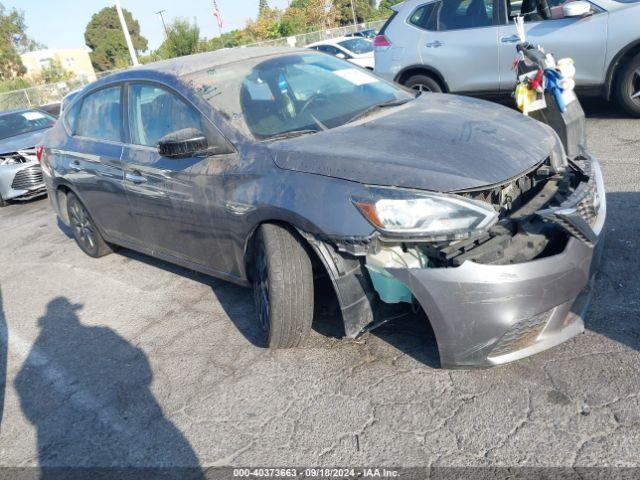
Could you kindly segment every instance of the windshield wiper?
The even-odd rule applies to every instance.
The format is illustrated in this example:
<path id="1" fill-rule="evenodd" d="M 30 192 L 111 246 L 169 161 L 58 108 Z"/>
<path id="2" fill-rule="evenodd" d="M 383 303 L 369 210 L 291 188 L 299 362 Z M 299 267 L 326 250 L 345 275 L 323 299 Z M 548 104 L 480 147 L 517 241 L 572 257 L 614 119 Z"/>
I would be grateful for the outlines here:
<path id="1" fill-rule="evenodd" d="M 414 99 L 407 99 L 399 100 L 395 99 L 390 101 L 385 102 L 374 105 L 366 109 L 352 117 L 344 124 L 351 123 L 358 120 L 363 118 L 371 114 L 380 109 L 399 106 L 403 105 Z"/>
<path id="2" fill-rule="evenodd" d="M 286 132 L 269 137 L 264 140 L 268 141 L 280 140 L 284 139 L 293 138 L 306 135 L 318 133 L 320 130 L 303 129 L 299 130 L 294 130 Z"/>

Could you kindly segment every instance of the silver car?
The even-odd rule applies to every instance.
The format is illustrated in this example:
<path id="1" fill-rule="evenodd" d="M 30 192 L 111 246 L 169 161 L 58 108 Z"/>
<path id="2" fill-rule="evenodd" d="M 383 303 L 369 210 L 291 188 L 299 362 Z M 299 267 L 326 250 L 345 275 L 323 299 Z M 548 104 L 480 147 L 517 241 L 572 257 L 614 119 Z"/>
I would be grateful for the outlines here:
<path id="1" fill-rule="evenodd" d="M 27 199 L 46 194 L 42 170 L 38 161 L 36 148 L 40 143 L 43 134 L 55 124 L 56 118 L 38 109 L 25 109 L 0 112 L 0 207 L 5 207 L 7 200 L 18 199 Z"/>
<path id="2" fill-rule="evenodd" d="M 515 85 L 515 75 L 512 69 L 518 37 L 513 19 L 520 14 L 524 17 L 527 40 L 533 44 L 539 44 L 558 58 L 573 57 L 577 68 L 576 81 L 578 90 L 596 92 L 608 99 L 615 98 L 627 112 L 640 117 L 640 0 L 517 0 L 410 0 L 394 7 L 394 13 L 375 40 L 376 73 L 385 78 L 419 90 L 454 92 L 476 94 L 511 93 Z"/>

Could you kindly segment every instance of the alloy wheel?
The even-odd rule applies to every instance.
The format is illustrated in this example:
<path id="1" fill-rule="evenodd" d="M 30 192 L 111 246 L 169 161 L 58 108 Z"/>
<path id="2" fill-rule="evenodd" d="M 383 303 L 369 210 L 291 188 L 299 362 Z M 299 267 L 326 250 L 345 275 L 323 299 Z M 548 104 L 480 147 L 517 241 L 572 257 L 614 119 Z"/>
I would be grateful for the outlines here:
<path id="1" fill-rule="evenodd" d="M 630 92 L 629 92 L 631 100 L 640 105 L 640 67 L 632 75 L 630 86 Z"/>
<path id="2" fill-rule="evenodd" d="M 77 239 L 86 250 L 92 251 L 96 248 L 97 242 L 95 229 L 88 214 L 82 205 L 75 201 L 71 205 L 70 211 L 71 217 L 71 223 Z"/>
<path id="3" fill-rule="evenodd" d="M 431 92 L 432 90 L 431 88 L 426 85 L 422 84 L 417 84 L 412 86 L 412 89 L 423 93 L 426 92 Z"/>
<path id="4" fill-rule="evenodd" d="M 260 325 L 264 332 L 268 332 L 270 324 L 269 311 L 269 297 L 268 274 L 266 253 L 263 246 L 260 246 L 256 254 L 254 296 L 256 306 Z"/>

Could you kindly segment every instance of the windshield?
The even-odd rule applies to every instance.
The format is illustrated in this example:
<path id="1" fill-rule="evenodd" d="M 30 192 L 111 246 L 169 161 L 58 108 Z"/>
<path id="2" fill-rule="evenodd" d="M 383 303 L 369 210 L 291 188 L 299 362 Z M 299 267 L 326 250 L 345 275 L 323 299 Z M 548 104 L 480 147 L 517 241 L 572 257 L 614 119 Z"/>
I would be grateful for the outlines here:
<path id="1" fill-rule="evenodd" d="M 336 58 L 311 52 L 247 60 L 190 74 L 184 77 L 184 81 L 220 112 L 238 129 L 258 139 L 266 139 L 291 132 L 318 131 L 337 127 L 377 105 L 408 101 L 414 97 L 411 93 L 368 72 Z"/>
<path id="2" fill-rule="evenodd" d="M 55 118 L 43 112 L 36 110 L 23 111 L 5 114 L 0 115 L 0 139 L 4 139 L 15 136 L 51 127 L 55 124 Z"/>
<path id="3" fill-rule="evenodd" d="M 364 54 L 368 53 L 373 52 L 374 48 L 373 44 L 370 40 L 362 38 L 352 38 L 354 39 L 345 40 L 337 43 L 342 47 L 356 54 Z"/>

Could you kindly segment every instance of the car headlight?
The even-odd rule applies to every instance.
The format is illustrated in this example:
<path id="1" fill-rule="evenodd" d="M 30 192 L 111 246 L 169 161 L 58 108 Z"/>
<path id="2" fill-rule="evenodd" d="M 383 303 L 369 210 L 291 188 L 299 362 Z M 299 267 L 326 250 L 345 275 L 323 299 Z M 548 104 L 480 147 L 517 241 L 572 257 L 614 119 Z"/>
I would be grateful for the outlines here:
<path id="1" fill-rule="evenodd" d="M 497 222 L 498 214 L 490 205 L 455 195 L 424 192 L 393 188 L 368 187 L 369 198 L 353 198 L 353 203 L 374 226 L 383 232 L 392 236 L 410 236 L 433 241 L 456 240 L 473 236 L 487 230 Z"/>

